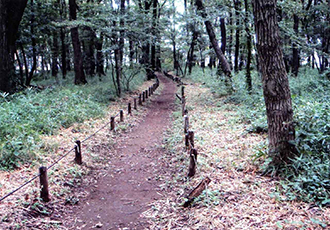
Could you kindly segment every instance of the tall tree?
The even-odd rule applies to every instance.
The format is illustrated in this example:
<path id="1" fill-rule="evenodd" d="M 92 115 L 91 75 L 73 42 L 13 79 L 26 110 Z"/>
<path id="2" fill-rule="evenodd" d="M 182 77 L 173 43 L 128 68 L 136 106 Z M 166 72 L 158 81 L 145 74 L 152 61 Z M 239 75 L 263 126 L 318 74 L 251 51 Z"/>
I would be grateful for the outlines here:
<path id="1" fill-rule="evenodd" d="M 225 19 L 226 18 L 222 17 L 220 19 L 220 23 L 221 39 L 221 49 L 223 54 L 225 54 L 226 48 L 227 39 L 226 38 L 227 34 L 226 36 L 226 30 Z"/>
<path id="2" fill-rule="evenodd" d="M 277 0 L 253 0 L 253 9 L 255 26 L 257 41 L 257 48 L 259 57 L 262 76 L 263 87 L 263 91 L 267 114 L 269 146 L 269 154 L 272 158 L 273 164 L 278 165 L 287 162 L 294 157 L 295 149 L 291 141 L 295 139 L 295 131 L 293 121 L 293 112 L 289 84 L 281 47 L 281 40 L 279 32 L 276 9 Z"/>
<path id="3" fill-rule="evenodd" d="M 204 6 L 202 0 L 196 0 L 195 4 L 196 4 L 198 12 L 205 19 L 204 23 L 206 27 L 207 32 L 209 36 L 210 41 L 217 56 L 220 62 L 220 65 L 222 70 L 225 74 L 227 77 L 228 89 L 230 93 L 233 89 L 232 84 L 232 79 L 231 69 L 229 64 L 221 50 L 215 35 L 212 23 L 207 18 L 207 14 Z"/>
<path id="4" fill-rule="evenodd" d="M 249 7 L 248 0 L 244 0 L 245 10 L 245 23 L 246 41 L 247 54 L 246 67 L 246 81 L 247 89 L 250 93 L 252 90 L 252 86 L 251 69 L 252 51 L 252 36 L 250 31 L 249 18 Z"/>
<path id="5" fill-rule="evenodd" d="M 0 91 L 11 92 L 15 91 L 16 83 L 14 67 L 14 54 L 16 49 L 15 45 L 17 38 L 17 31 L 27 4 L 27 0 L 18 0 L 14 1 L 8 0 L 0 0 Z"/>
<path id="6" fill-rule="evenodd" d="M 72 28 L 71 29 L 71 35 L 74 52 L 74 62 L 75 80 L 75 84 L 86 84 L 87 82 L 84 71 L 83 64 L 83 60 L 80 41 L 79 36 L 78 27 L 74 27 Z M 76 0 L 69 0 L 69 4 L 70 16 L 71 20 L 77 20 L 77 5 Z"/>
<path id="7" fill-rule="evenodd" d="M 235 72 L 238 72 L 239 68 L 239 60 L 240 42 L 240 14 L 239 16 L 240 8 L 240 0 L 236 0 L 234 1 L 235 15 L 236 24 L 235 41 L 235 51 L 234 64 L 234 68 Z"/>

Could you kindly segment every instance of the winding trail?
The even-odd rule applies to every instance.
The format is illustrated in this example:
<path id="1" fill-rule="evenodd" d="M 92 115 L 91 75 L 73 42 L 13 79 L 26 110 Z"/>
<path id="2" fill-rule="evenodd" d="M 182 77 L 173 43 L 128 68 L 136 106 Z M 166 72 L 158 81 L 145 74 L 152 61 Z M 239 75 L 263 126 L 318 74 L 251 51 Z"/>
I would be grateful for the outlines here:
<path id="1" fill-rule="evenodd" d="M 116 157 L 111 160 L 111 166 L 107 169 L 105 174 L 97 181 L 96 186 L 89 187 L 88 196 L 83 200 L 81 200 L 77 206 L 73 208 L 73 213 L 70 221 L 66 224 L 68 228 L 75 229 L 91 229 L 95 228 L 110 229 L 144 229 L 148 228 L 148 222 L 139 215 L 149 207 L 149 203 L 160 197 L 159 190 L 160 192 L 159 183 L 157 179 L 161 174 L 164 164 L 159 160 L 159 156 L 165 153 L 161 146 L 163 138 L 163 132 L 167 129 L 170 124 L 170 114 L 173 110 L 174 106 L 176 87 L 172 81 L 160 74 L 157 74 L 163 87 L 162 93 L 158 96 L 152 96 L 150 103 L 146 105 L 148 109 L 148 113 L 142 122 L 123 138 L 119 137 L 114 147 Z"/>

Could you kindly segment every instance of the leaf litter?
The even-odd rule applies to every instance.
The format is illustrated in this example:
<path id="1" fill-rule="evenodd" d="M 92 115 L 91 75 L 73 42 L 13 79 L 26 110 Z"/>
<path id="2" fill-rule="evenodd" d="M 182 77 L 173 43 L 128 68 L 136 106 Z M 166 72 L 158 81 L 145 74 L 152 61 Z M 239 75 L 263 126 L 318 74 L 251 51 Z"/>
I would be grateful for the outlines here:
<path id="1" fill-rule="evenodd" d="M 167 150 L 166 160 L 168 164 L 176 173 L 171 170 L 166 174 L 162 188 L 162 199 L 155 201 L 150 209 L 144 212 L 141 216 L 149 218 L 150 229 L 325 229 L 330 227 L 330 209 L 296 201 L 289 201 L 280 190 L 280 178 L 273 178 L 260 175 L 260 163 L 253 160 L 259 148 L 265 151 L 266 135 L 249 133 L 246 131 L 247 125 L 240 120 L 236 105 L 224 103 L 225 98 L 217 98 L 209 89 L 186 80 L 185 89 L 191 129 L 195 132 L 195 143 L 198 153 L 198 167 L 196 175 L 192 179 L 187 178 L 189 160 L 189 156 L 184 147 L 183 122 L 180 111 L 173 113 L 173 125 L 165 137 L 164 146 Z M 206 176 L 210 177 L 211 183 L 199 198 L 188 208 L 182 208 L 186 195 Z M 182 108 L 178 105 L 178 110 Z"/>

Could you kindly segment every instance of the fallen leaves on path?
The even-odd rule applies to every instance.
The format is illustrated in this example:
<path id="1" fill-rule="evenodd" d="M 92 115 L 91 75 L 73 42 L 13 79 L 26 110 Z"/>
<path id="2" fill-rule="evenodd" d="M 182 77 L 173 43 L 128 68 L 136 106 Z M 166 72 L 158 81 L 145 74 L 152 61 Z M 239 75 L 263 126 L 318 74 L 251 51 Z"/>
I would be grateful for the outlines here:
<path id="1" fill-rule="evenodd" d="M 198 169 L 195 177 L 191 179 L 186 178 L 188 172 L 189 156 L 184 148 L 183 133 L 183 121 L 180 110 L 174 114 L 173 127 L 168 132 L 164 145 L 168 150 L 167 161 L 170 167 L 176 170 L 177 174 L 167 173 L 164 179 L 166 182 L 162 188 L 163 199 L 155 201 L 152 208 L 142 214 L 149 219 L 151 225 L 150 229 L 325 229 L 330 227 L 330 209 L 317 207 L 310 204 L 294 201 L 287 201 L 286 196 L 280 192 L 280 179 L 260 176 L 257 165 L 252 161 L 253 157 L 257 152 L 256 148 L 265 148 L 266 136 L 246 132 L 246 125 L 240 121 L 236 105 L 224 104 L 224 98 L 218 98 L 207 89 L 200 85 L 187 82 L 186 88 L 187 106 L 189 111 L 190 127 L 195 133 L 195 145 L 198 151 Z M 191 208 L 183 208 L 184 196 L 190 191 L 207 175 L 212 181 L 207 189 L 194 203 Z"/>

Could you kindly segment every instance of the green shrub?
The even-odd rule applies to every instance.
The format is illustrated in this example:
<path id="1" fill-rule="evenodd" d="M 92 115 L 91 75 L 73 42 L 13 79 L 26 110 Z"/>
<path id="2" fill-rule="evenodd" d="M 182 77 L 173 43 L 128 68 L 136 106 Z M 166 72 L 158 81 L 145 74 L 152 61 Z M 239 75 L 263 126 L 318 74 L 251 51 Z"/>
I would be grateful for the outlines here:
<path id="1" fill-rule="evenodd" d="M 300 154 L 291 163 L 280 168 L 274 169 L 283 177 L 288 179 L 283 185 L 284 190 L 289 197 L 310 202 L 316 202 L 323 205 L 329 205 L 330 187 L 329 181 L 330 175 L 330 164 L 329 160 L 330 148 L 330 88 L 329 79 L 324 75 L 319 75 L 316 69 L 302 68 L 298 77 L 289 77 L 294 113 L 294 118 L 296 134 L 296 140 L 294 141 Z M 245 80 L 245 70 L 233 75 L 233 83 L 235 90 L 233 94 L 225 96 L 223 102 L 237 105 L 237 109 L 240 115 L 241 121 L 250 124 L 246 131 L 253 132 L 267 132 L 267 120 L 260 77 L 256 72 L 252 72 L 253 88 L 252 92 L 248 93 L 246 89 Z M 220 96 L 224 96 L 225 89 L 221 79 L 217 78 L 215 72 L 208 69 L 204 73 L 200 70 L 194 70 L 194 74 L 190 77 L 193 81 L 200 82 L 211 89 L 211 91 Z M 258 156 L 263 158 L 265 154 L 259 153 L 253 156 L 255 161 Z M 271 162 L 268 158 L 264 164 Z"/>
<path id="2" fill-rule="evenodd" d="M 100 83 L 97 77 L 88 79 L 88 84 L 81 86 L 75 86 L 73 83 L 73 75 L 70 74 L 67 79 L 63 80 L 58 84 L 52 79 L 43 80 L 36 84 L 49 86 L 43 90 L 28 89 L 10 96 L 6 94 L 1 94 L 0 99 L 0 167 L 3 169 L 9 169 L 17 167 L 21 163 L 29 162 L 33 161 L 41 150 L 42 145 L 40 135 L 50 135 L 55 134 L 58 129 L 70 127 L 74 122 L 82 122 L 87 119 L 100 117 L 104 115 L 110 100 L 113 100 L 116 96 L 112 81 L 109 77 L 104 77 Z M 137 76 L 132 83 L 135 87 L 143 82 L 144 77 L 143 73 Z"/>

